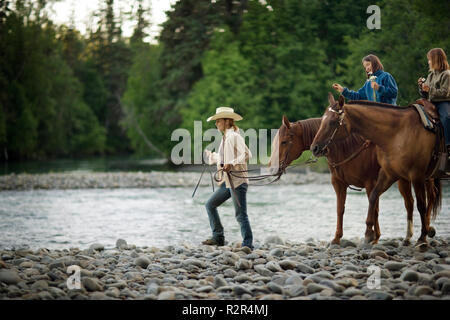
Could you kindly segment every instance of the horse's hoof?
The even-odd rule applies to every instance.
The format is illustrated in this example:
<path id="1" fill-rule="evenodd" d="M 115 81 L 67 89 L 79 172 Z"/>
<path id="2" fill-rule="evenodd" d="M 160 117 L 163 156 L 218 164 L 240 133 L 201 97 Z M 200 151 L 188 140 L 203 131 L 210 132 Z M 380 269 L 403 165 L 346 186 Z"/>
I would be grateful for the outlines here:
<path id="1" fill-rule="evenodd" d="M 373 231 L 368 231 L 370 232 L 366 232 L 365 238 L 365 242 L 366 244 L 370 244 L 374 241 L 378 241 L 377 240 L 375 236 Z"/>
<path id="2" fill-rule="evenodd" d="M 411 243 L 412 242 L 408 239 L 404 239 L 403 244 L 403 246 L 409 246 Z"/>
<path id="3" fill-rule="evenodd" d="M 340 245 L 340 239 L 336 239 L 336 238 L 332 240 L 331 243 L 333 245 Z"/>
<path id="4" fill-rule="evenodd" d="M 370 244 L 373 245 L 377 244 L 378 243 L 378 239 L 375 239 L 371 241 Z"/>
<path id="5" fill-rule="evenodd" d="M 427 242 L 422 240 L 418 240 L 415 245 L 415 248 L 419 249 L 422 252 L 427 251 L 428 247 L 428 243 Z"/>
<path id="6" fill-rule="evenodd" d="M 436 231 L 434 227 L 429 227 L 429 229 L 427 235 L 432 238 L 436 235 Z"/>

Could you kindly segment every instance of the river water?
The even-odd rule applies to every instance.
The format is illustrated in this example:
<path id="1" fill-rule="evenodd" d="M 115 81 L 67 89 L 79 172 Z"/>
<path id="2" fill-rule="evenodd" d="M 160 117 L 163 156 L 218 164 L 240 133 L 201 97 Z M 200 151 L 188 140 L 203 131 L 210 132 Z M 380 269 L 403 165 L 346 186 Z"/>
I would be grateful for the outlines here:
<path id="1" fill-rule="evenodd" d="M 21 247 L 57 249 L 77 247 L 83 250 L 93 243 L 101 243 L 107 247 L 114 247 L 117 239 L 122 238 L 135 245 L 162 247 L 184 243 L 198 244 L 210 236 L 210 228 L 204 205 L 211 193 L 211 188 L 201 187 L 192 200 L 192 188 L 107 189 L 61 190 L 0 191 L 0 249 Z M 306 184 L 304 185 L 274 185 L 262 187 L 251 186 L 247 194 L 248 212 L 256 244 L 261 243 L 269 236 L 276 235 L 285 240 L 296 242 L 303 242 L 310 239 L 330 241 L 334 236 L 336 225 L 336 199 L 331 184 Z M 381 196 L 379 221 L 382 238 L 404 238 L 406 231 L 406 213 L 403 202 L 395 185 Z M 349 191 L 344 219 L 344 238 L 351 239 L 364 237 L 368 201 L 365 192 Z M 225 231 L 226 240 L 232 242 L 241 240 L 239 227 L 234 217 L 234 209 L 230 199 L 218 209 Z M 450 184 L 443 181 L 443 199 L 441 213 L 433 223 L 439 236 L 450 237 Z M 414 241 L 418 238 L 420 231 L 420 217 L 416 208 L 414 214 Z"/>

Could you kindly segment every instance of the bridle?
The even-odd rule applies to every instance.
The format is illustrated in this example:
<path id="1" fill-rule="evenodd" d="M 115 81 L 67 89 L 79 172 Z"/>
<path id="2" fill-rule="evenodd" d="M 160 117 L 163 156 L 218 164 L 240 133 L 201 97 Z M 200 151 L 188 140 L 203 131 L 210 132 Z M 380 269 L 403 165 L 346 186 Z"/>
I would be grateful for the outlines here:
<path id="1" fill-rule="evenodd" d="M 328 140 L 322 148 L 323 149 L 327 149 L 333 140 L 338 130 L 343 124 L 345 116 L 345 112 L 341 109 L 342 110 L 336 110 L 329 106 L 328 111 L 335 113 L 339 116 L 339 125 L 337 126 L 336 127 L 332 133 L 329 140 Z M 349 133 L 346 126 L 344 125 L 346 131 L 348 135 Z"/>

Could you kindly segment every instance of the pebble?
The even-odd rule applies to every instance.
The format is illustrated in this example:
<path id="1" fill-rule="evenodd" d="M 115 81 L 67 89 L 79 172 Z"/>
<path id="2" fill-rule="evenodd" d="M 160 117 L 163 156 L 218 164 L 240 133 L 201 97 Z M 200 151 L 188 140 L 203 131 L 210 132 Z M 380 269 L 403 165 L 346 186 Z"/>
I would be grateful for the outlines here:
<path id="1" fill-rule="evenodd" d="M 384 264 L 384 268 L 385 268 L 391 271 L 398 271 L 407 266 L 407 264 L 402 262 L 390 261 L 389 261 Z"/>
<path id="2" fill-rule="evenodd" d="M 410 299 L 433 300 L 450 298 L 450 268 L 448 258 L 449 239 L 437 238 L 426 252 L 422 252 L 411 246 L 404 246 L 399 239 L 385 239 L 375 246 L 362 247 L 363 240 L 341 241 L 341 245 L 330 245 L 326 242 L 310 239 L 305 243 L 292 243 L 275 236 L 262 244 L 257 243 L 257 249 L 250 251 L 233 244 L 221 247 L 187 245 L 183 244 L 161 248 L 131 246 L 117 239 L 115 249 L 106 249 L 102 246 L 91 246 L 86 250 L 73 249 L 55 250 L 40 249 L 36 250 L 0 250 L 1 263 L 0 270 L 0 299 L 62 299 L 83 300 L 128 299 L 151 300 L 206 299 L 242 299 L 349 300 L 397 300 Z M 66 266 L 80 265 L 82 288 L 77 290 L 68 290 L 66 281 L 70 275 L 66 271 Z M 368 289 L 368 277 L 374 274 L 368 271 L 370 266 L 380 266 L 381 289 Z"/>
<path id="3" fill-rule="evenodd" d="M 136 258 L 135 263 L 136 265 L 142 267 L 140 268 L 146 269 L 151 262 L 147 257 L 143 256 Z"/>
<path id="4" fill-rule="evenodd" d="M 122 239 L 118 239 L 116 242 L 116 248 L 121 249 L 126 249 L 128 245 L 126 240 Z"/>
<path id="5" fill-rule="evenodd" d="M 0 282 L 2 282 L 8 284 L 16 284 L 20 282 L 21 280 L 21 279 L 15 271 L 6 269 L 7 270 L 4 269 L 0 270 Z"/>

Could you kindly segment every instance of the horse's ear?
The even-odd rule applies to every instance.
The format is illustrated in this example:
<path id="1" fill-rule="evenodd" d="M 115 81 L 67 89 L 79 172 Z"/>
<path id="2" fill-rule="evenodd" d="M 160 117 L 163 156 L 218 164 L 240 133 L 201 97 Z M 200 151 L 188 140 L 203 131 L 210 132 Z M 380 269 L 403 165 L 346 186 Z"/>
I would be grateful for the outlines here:
<path id="1" fill-rule="evenodd" d="M 332 105 L 336 102 L 335 101 L 333 94 L 330 92 L 328 92 L 328 96 L 329 104 Z"/>
<path id="2" fill-rule="evenodd" d="M 289 130 L 291 126 L 289 121 L 287 117 L 284 115 L 283 116 L 282 122 Z"/>
<path id="3" fill-rule="evenodd" d="M 338 104 L 339 102 L 339 107 L 341 108 L 343 107 L 345 103 L 345 99 L 343 95 L 340 95 L 339 97 Z"/>

